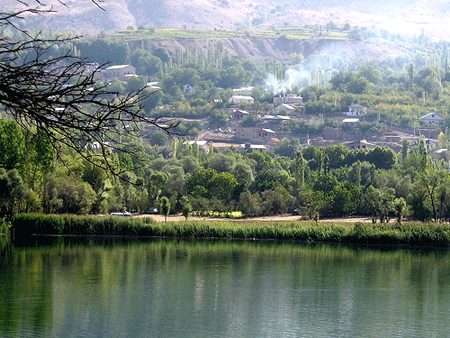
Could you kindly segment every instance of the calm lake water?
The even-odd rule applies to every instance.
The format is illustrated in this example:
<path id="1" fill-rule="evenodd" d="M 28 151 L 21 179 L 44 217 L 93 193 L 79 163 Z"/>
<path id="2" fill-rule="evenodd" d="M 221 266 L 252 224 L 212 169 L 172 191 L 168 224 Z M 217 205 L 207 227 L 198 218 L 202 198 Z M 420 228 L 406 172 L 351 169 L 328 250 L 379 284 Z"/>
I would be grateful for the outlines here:
<path id="1" fill-rule="evenodd" d="M 230 241 L 130 240 L 67 238 L 36 239 L 26 245 L 11 244 L 8 238 L 0 238 L 0 337 L 450 337 L 450 252 L 423 252 L 403 250 L 376 250 L 365 248 L 287 243 Z"/>

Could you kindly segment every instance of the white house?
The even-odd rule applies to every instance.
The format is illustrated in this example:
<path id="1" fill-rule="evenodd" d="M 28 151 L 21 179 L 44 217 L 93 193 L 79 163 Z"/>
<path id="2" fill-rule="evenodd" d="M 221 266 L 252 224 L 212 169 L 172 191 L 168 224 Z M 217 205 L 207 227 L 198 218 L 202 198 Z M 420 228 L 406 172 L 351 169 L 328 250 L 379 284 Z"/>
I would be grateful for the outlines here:
<path id="1" fill-rule="evenodd" d="M 283 103 L 274 108 L 274 114 L 278 114 L 282 111 L 284 111 L 288 113 L 292 113 L 295 112 L 295 108 L 292 106 L 288 104 Z"/>
<path id="2" fill-rule="evenodd" d="M 240 95 L 233 95 L 230 97 L 228 102 L 233 105 L 248 104 L 254 104 L 254 98 L 250 96 Z"/>
<path id="3" fill-rule="evenodd" d="M 303 98 L 301 95 L 293 94 L 286 94 L 288 95 L 283 95 L 275 96 L 273 99 L 273 103 L 276 104 L 282 104 L 303 105 Z"/>
<path id="4" fill-rule="evenodd" d="M 363 139 L 364 140 L 346 142 L 346 143 L 342 144 L 345 146 L 349 149 L 351 150 L 358 149 L 372 149 L 376 147 L 377 145 L 373 143 L 367 142 L 367 141 Z"/>
<path id="5" fill-rule="evenodd" d="M 366 114 L 366 109 L 368 109 L 364 106 L 359 104 L 353 104 L 349 106 L 349 111 L 347 112 L 346 113 L 347 116 L 362 116 Z"/>
<path id="6" fill-rule="evenodd" d="M 346 126 L 355 127 L 359 126 L 360 120 L 357 118 L 346 118 L 343 120 L 343 124 Z"/>
<path id="7" fill-rule="evenodd" d="M 146 88 L 158 90 L 159 90 L 163 89 L 160 86 L 160 82 L 158 81 L 152 81 L 154 82 L 149 82 L 146 84 Z"/>
<path id="8" fill-rule="evenodd" d="M 246 144 L 240 144 L 239 147 L 240 150 L 254 150 L 263 151 L 267 149 L 267 147 L 263 145 L 255 144 L 249 144 L 248 148 L 247 149 Z"/>
<path id="9" fill-rule="evenodd" d="M 136 74 L 136 69 L 134 66 L 130 65 L 116 65 L 106 68 L 103 72 L 103 76 L 105 80 L 109 80 L 113 78 L 117 78 L 122 81 L 126 81 L 127 78 L 131 76 L 135 76 Z"/>
<path id="10" fill-rule="evenodd" d="M 429 125 L 435 124 L 439 125 L 443 125 L 445 121 L 445 119 L 441 116 L 437 114 L 433 113 L 430 113 L 421 117 L 420 118 L 420 119 L 424 124 Z"/>
<path id="11" fill-rule="evenodd" d="M 209 151 L 209 145 L 208 141 L 204 140 L 191 140 L 189 141 L 185 141 L 184 144 L 194 145 L 194 144 L 198 146 L 199 148 L 203 148 L 206 152 L 207 154 Z"/>
<path id="12" fill-rule="evenodd" d="M 271 115 L 265 115 L 261 117 L 261 120 L 265 121 L 274 122 L 280 122 L 287 121 L 291 119 L 289 116 L 281 115 L 275 115 L 277 116 Z"/>

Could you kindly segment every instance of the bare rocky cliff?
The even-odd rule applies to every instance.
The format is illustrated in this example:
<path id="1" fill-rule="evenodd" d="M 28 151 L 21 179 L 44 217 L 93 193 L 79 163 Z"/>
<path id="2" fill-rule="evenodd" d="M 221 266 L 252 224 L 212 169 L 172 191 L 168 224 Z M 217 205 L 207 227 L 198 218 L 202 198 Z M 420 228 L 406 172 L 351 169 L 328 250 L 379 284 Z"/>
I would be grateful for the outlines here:
<path id="1" fill-rule="evenodd" d="M 285 62 L 290 60 L 295 53 L 301 54 L 306 58 L 312 55 L 322 55 L 327 57 L 330 62 L 341 60 L 340 62 L 349 63 L 356 60 L 363 61 L 369 61 L 375 59 L 382 60 L 388 57 L 396 57 L 402 55 L 406 55 L 408 52 L 399 47 L 382 43 L 358 41 L 339 41 L 323 39 L 315 39 L 293 40 L 282 38 L 270 38 L 243 37 L 239 38 L 180 39 L 160 40 L 152 40 L 147 42 L 146 48 L 152 50 L 158 47 L 164 47 L 174 56 L 177 50 L 183 51 L 190 47 L 207 54 L 209 45 L 212 44 L 216 46 L 220 44 L 223 51 L 230 55 L 236 55 L 243 58 L 256 59 L 272 59 Z M 130 45 L 131 49 L 138 48 L 141 45 Z"/>

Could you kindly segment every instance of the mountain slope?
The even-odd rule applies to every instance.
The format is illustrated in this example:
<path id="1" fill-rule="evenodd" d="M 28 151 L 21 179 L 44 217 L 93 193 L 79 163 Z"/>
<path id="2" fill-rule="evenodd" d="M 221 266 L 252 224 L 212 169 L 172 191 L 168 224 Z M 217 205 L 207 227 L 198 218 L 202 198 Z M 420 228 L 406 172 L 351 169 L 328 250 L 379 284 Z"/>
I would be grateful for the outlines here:
<path id="1" fill-rule="evenodd" d="M 315 1 L 299 0 L 261 0 L 257 1 L 247 0 L 104 0 L 101 4 L 104 10 L 99 9 L 91 0 L 65 0 L 67 7 L 61 5 L 58 0 L 45 0 L 46 6 L 37 6 L 41 8 L 52 8 L 57 12 L 48 15 L 26 16 L 25 26 L 37 29 L 48 28 L 55 30 L 67 30 L 83 34 L 93 34 L 103 31 L 109 32 L 123 30 L 129 26 L 153 28 L 188 28 L 213 29 L 244 29 L 325 24 L 331 21 L 337 24 L 349 23 L 353 26 L 376 26 L 398 33 L 419 35 L 423 31 L 432 38 L 450 40 L 450 24 L 447 19 L 450 12 L 450 3 L 445 0 L 368 0 L 364 2 L 351 0 L 319 0 Z M 18 0 L 1 0 L 0 11 L 4 12 L 23 7 Z M 28 0 L 28 4 L 36 4 L 35 0 Z"/>

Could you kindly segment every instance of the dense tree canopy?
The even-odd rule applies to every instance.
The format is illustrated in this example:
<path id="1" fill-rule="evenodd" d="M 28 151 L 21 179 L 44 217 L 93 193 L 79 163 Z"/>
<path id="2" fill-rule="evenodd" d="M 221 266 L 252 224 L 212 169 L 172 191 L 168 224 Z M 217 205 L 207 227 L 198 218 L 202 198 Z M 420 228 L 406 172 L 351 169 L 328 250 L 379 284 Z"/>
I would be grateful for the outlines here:
<path id="1" fill-rule="evenodd" d="M 421 46 L 440 56 L 432 60 L 404 57 L 363 64 L 351 64 L 347 61 L 316 58 L 313 63 L 317 66 L 291 88 L 291 93 L 302 93 L 305 104 L 300 117 L 277 127 L 286 137 L 272 144 L 272 151 L 254 151 L 247 145 L 241 153 L 233 146 L 223 152 L 208 144 L 201 147 L 192 139 L 206 128 L 233 130 L 228 126 L 251 127 L 260 125 L 260 115 L 273 112 L 273 92 L 262 86 L 268 72 L 276 69 L 278 81 L 290 66 L 271 60 L 255 60 L 229 55 L 219 46 L 208 45 L 207 52 L 191 48 L 173 51 L 158 47 L 152 50 L 147 43 L 129 43 L 103 35 L 81 41 L 56 35 L 31 35 L 15 24 L 21 13 L 1 13 L 0 26 L 16 32 L 0 42 L 0 100 L 2 117 L 0 124 L 0 216 L 10 218 L 15 212 L 40 211 L 48 213 L 104 213 L 127 210 L 135 212 L 158 209 L 165 215 L 170 212 L 184 214 L 240 211 L 245 216 L 266 215 L 296 211 L 306 217 L 360 215 L 372 216 L 374 220 L 386 221 L 390 217 L 412 216 L 417 219 L 438 221 L 450 218 L 448 154 L 430 152 L 424 136 L 418 139 L 418 144 L 404 139 L 401 155 L 386 147 L 350 150 L 342 144 L 323 147 L 306 146 L 305 139 L 321 136 L 325 128 L 344 129 L 338 118 L 354 102 L 370 107 L 358 130 L 364 135 L 393 127 L 412 128 L 421 124 L 420 115 L 428 111 L 443 114 L 444 124 L 436 127 L 442 149 L 448 144 L 450 122 L 449 75 L 443 44 Z M 230 121 L 228 98 L 235 93 L 232 89 L 253 84 L 258 87 L 243 90 L 255 96 L 254 112 L 240 124 Z M 104 83 L 96 79 L 106 62 L 134 64 L 138 73 L 126 82 L 115 78 Z M 167 134 L 172 128 L 156 116 L 177 116 L 176 136 Z M 27 12 L 45 15 L 50 13 L 39 8 L 24 7 Z M 313 58 L 291 56 L 306 66 Z M 355 30 L 351 38 L 365 38 Z M 138 152 L 145 161 L 138 161 Z"/>

